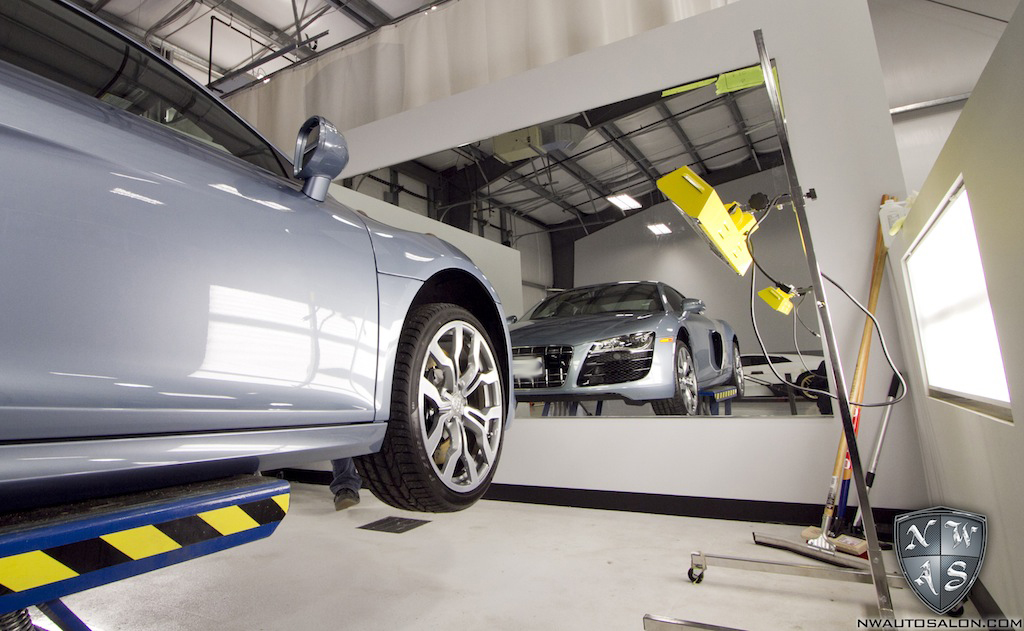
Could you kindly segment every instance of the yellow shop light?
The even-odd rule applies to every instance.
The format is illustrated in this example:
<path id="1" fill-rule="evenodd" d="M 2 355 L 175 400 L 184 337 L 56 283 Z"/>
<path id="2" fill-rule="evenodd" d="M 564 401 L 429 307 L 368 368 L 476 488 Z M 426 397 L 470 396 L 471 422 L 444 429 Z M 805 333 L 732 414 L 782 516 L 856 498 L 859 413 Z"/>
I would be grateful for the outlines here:
<path id="1" fill-rule="evenodd" d="M 723 204 L 715 190 L 686 165 L 658 179 L 657 186 L 677 207 L 682 215 L 709 244 L 712 250 L 719 256 L 739 275 L 743 276 L 753 261 L 747 245 L 747 236 L 758 224 L 752 214 L 741 209 L 738 203 Z"/>
<path id="2" fill-rule="evenodd" d="M 777 287 L 768 287 L 758 292 L 758 294 L 771 308 L 785 315 L 789 315 L 792 311 L 793 307 L 792 299 L 796 294 L 792 292 L 786 292 Z"/>

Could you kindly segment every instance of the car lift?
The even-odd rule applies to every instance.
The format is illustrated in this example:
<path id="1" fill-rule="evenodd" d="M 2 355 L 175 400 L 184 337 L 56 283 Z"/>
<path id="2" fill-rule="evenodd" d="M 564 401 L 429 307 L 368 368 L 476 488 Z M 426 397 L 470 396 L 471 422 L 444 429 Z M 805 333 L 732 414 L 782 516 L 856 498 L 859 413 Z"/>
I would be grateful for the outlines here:
<path id="1" fill-rule="evenodd" d="M 886 572 L 870 503 L 850 408 L 849 395 L 843 372 L 820 269 L 817 261 L 804 203 L 804 195 L 795 172 L 781 100 L 770 57 L 766 49 L 762 31 L 757 29 L 754 36 L 766 89 L 771 106 L 787 173 L 790 195 L 804 247 L 823 336 L 826 342 L 831 366 L 831 376 L 836 386 L 837 402 L 853 472 L 852 477 L 862 511 L 868 558 L 867 567 L 857 569 L 806 565 L 705 554 L 700 552 L 692 553 L 689 574 L 691 582 L 700 584 L 710 561 L 722 567 L 845 581 L 873 583 L 880 618 L 890 620 L 895 619 L 889 584 L 899 585 L 904 578 Z M 658 630 L 674 627 L 715 628 L 686 621 L 645 617 L 645 629 Z M 839 557 L 825 550 L 810 551 L 796 548 L 788 542 L 778 539 L 773 547 L 781 547 L 807 556 L 829 560 L 825 557 Z M 755 535 L 755 543 L 774 544 L 756 540 L 761 535 Z"/>
<path id="2" fill-rule="evenodd" d="M 34 627 L 26 607 L 34 605 L 64 631 L 89 631 L 88 627 L 60 601 L 60 597 L 267 537 L 272 534 L 289 509 L 289 482 L 249 474 L 225 479 L 0 516 L 0 631 L 31 631 Z"/>
<path id="3" fill-rule="evenodd" d="M 698 414 L 719 415 L 719 403 L 723 403 L 724 415 L 732 415 L 732 400 L 738 397 L 739 392 L 736 386 L 731 385 L 702 388 L 698 391 L 699 401 L 699 405 Z"/>

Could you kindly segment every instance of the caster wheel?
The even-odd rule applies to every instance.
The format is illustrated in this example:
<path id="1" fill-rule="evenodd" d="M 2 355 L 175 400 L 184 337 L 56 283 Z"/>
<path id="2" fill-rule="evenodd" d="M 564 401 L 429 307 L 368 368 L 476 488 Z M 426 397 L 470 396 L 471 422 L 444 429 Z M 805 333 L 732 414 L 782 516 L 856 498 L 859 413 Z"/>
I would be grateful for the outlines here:
<path id="1" fill-rule="evenodd" d="M 962 604 L 947 612 L 947 615 L 954 618 L 959 618 L 963 616 L 965 612 L 965 608 Z"/>
<path id="2" fill-rule="evenodd" d="M 698 584 L 702 582 L 704 574 L 703 572 L 698 573 L 700 574 L 695 573 L 693 568 L 688 569 L 688 577 L 691 583 Z"/>

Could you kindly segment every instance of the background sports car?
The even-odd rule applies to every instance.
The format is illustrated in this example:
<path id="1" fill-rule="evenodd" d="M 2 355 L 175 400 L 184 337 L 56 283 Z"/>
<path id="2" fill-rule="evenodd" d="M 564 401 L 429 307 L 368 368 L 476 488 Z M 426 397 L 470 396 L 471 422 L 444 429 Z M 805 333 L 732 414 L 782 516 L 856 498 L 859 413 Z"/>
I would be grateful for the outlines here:
<path id="1" fill-rule="evenodd" d="M 519 401 L 566 401 L 622 399 L 631 404 L 651 403 L 656 414 L 696 414 L 699 388 L 722 384 L 735 384 L 742 394 L 744 384 L 738 339 L 727 322 L 704 316 L 705 306 L 700 299 L 686 298 L 673 288 L 659 282 L 619 282 L 571 289 L 545 299 L 511 327 L 516 396 Z"/>
<path id="2" fill-rule="evenodd" d="M 768 357 L 762 354 L 745 354 L 740 357 L 746 382 L 746 396 L 787 396 L 787 388 L 775 375 L 776 371 L 782 378 L 789 374 L 793 384 L 807 388 L 820 386 L 820 376 L 816 371 L 821 369 L 823 352 L 819 351 L 805 351 L 801 353 L 769 353 Z M 794 394 L 808 400 L 816 400 L 816 395 L 807 391 L 794 389 Z M 774 371 L 768 364 L 769 357 Z"/>
<path id="3" fill-rule="evenodd" d="M 219 100 L 148 49 L 72 5 L 52 0 L 0 1 L 0 487 L 0 512 L 345 457 L 358 457 L 364 483 L 383 500 L 404 509 L 442 511 L 461 509 L 483 495 L 495 469 L 512 400 L 507 329 L 494 289 L 466 256 L 438 238 L 385 227 L 324 196 L 348 157 L 343 140 L 327 121 L 312 118 L 299 134 L 298 169 Z"/>

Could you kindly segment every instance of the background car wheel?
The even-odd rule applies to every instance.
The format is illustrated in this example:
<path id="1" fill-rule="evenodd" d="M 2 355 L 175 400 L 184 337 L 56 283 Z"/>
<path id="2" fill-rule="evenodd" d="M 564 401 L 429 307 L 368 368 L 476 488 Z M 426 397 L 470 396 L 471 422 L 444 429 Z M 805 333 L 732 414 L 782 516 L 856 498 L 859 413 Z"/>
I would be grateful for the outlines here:
<path id="1" fill-rule="evenodd" d="M 675 396 L 669 399 L 652 401 L 652 408 L 657 415 L 697 415 L 699 400 L 696 370 L 689 347 L 680 340 L 677 344 L 675 356 Z"/>
<path id="2" fill-rule="evenodd" d="M 738 342 L 733 342 L 733 354 L 732 375 L 728 385 L 735 385 L 737 392 L 736 399 L 742 399 L 745 391 L 745 379 L 742 369 L 741 354 Z"/>
<path id="3" fill-rule="evenodd" d="M 501 451 L 505 404 L 503 381 L 492 343 L 480 322 L 466 310 L 455 305 L 441 303 L 418 306 L 411 311 L 400 339 L 392 391 L 391 415 L 381 452 L 357 458 L 357 466 L 369 490 L 385 503 L 401 509 L 434 512 L 453 512 L 470 506 L 484 494 L 494 473 Z"/>
<path id="4" fill-rule="evenodd" d="M 811 388 L 818 389 L 820 385 L 820 380 L 818 375 L 812 372 L 804 372 L 799 375 L 794 383 L 802 388 Z M 815 393 L 800 389 L 799 394 L 804 398 L 811 401 L 816 401 L 819 395 Z"/>

